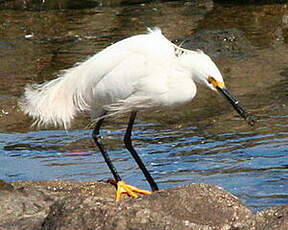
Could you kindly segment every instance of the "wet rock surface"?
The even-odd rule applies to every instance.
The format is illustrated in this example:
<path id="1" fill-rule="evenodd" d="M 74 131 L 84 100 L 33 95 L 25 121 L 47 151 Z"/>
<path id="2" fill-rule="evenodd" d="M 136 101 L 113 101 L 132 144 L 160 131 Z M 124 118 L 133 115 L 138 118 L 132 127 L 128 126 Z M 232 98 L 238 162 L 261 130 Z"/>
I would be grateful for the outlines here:
<path id="1" fill-rule="evenodd" d="M 30 182 L 32 181 L 15 182 L 11 184 L 2 181 L 0 187 L 0 229 L 70 229 L 115 229 L 119 230 L 126 229 L 179 229 L 208 230 L 212 229 L 263 230 L 281 230 L 288 229 L 288 205 L 275 207 L 254 214 L 234 196 L 218 187 L 205 184 L 192 184 L 159 191 L 150 196 L 144 196 L 138 199 L 131 199 L 127 197 L 119 202 L 114 202 L 115 187 L 105 182 L 86 182 L 52 181 Z"/>
<path id="2" fill-rule="evenodd" d="M 252 54 L 253 47 L 249 41 L 245 36 L 244 32 L 240 30 L 235 28 L 230 29 L 214 30 L 201 30 L 191 35 L 190 35 L 178 40 L 182 42 L 181 46 L 184 48 L 193 50 L 197 49 L 201 49 L 210 56 L 216 58 L 242 57 L 247 56 Z"/>

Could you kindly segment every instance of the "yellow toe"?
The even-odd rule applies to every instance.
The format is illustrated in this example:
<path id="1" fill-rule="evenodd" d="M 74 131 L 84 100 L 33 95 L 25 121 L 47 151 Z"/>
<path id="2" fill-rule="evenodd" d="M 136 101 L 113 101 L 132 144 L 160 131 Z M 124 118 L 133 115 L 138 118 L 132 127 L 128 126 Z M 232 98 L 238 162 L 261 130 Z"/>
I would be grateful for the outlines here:
<path id="1" fill-rule="evenodd" d="M 118 181 L 117 184 L 116 201 L 122 200 L 121 199 L 122 194 L 127 194 L 132 197 L 134 198 L 138 198 L 139 196 L 138 197 L 137 193 L 146 195 L 150 195 L 152 193 L 149 191 L 137 188 L 133 186 L 127 184 L 123 181 Z"/>

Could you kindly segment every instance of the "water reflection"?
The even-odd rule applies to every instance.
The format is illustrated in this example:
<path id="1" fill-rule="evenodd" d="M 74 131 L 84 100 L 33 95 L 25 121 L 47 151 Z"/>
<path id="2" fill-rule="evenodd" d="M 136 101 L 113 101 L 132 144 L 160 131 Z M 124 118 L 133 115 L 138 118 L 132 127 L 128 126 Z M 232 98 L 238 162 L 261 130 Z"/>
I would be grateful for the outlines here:
<path id="1" fill-rule="evenodd" d="M 228 86 L 246 108 L 259 116 L 259 121 L 255 128 L 248 127 L 246 123 L 237 116 L 222 98 L 199 86 L 197 98 L 190 104 L 171 111 L 161 112 L 141 113 L 134 132 L 134 142 L 148 168 L 162 189 L 188 183 L 207 183 L 219 185 L 239 196 L 250 207 L 258 209 L 284 203 L 288 201 L 287 172 L 287 148 L 288 144 L 287 121 L 288 106 L 287 101 L 287 65 L 288 61 L 287 48 L 287 11 L 285 5 L 263 6 L 223 5 L 214 4 L 209 1 L 200 5 L 180 1 L 163 3 L 157 1 L 151 3 L 110 7 L 100 7 L 59 10 L 39 10 L 29 11 L 21 9 L 3 8 L 0 12 L 0 102 L 0 178 L 8 181 L 23 180 L 67 179 L 76 180 L 94 180 L 111 178 L 111 175 L 102 158 L 91 140 L 91 130 L 85 128 L 91 123 L 88 115 L 82 115 L 76 120 L 72 130 L 67 132 L 62 130 L 39 130 L 30 128 L 31 121 L 17 109 L 17 98 L 22 94 L 24 84 L 52 79 L 60 70 L 71 67 L 75 63 L 84 59 L 108 45 L 127 36 L 141 32 L 148 26 L 158 25 L 171 40 L 181 38 L 201 30 L 221 30 L 235 28 L 252 44 L 249 48 L 252 55 L 217 59 L 216 61 L 224 75 Z M 104 140 L 119 171 L 125 180 L 137 186 L 150 189 L 141 173 L 123 146 L 122 140 L 127 120 L 124 115 L 123 119 L 108 122 L 103 129 Z"/>

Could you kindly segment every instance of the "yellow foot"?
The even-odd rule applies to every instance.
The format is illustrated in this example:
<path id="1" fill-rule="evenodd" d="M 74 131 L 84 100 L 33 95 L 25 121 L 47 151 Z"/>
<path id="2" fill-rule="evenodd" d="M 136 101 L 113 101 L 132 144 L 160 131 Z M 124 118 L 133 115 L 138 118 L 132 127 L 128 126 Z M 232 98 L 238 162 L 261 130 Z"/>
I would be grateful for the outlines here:
<path id="1" fill-rule="evenodd" d="M 123 181 L 118 181 L 117 184 L 116 201 L 120 201 L 121 199 L 122 194 L 124 194 L 125 193 L 134 198 L 138 198 L 139 196 L 135 193 L 138 193 L 146 195 L 150 195 L 151 193 L 150 191 L 139 189 L 133 186 L 127 184 Z"/>

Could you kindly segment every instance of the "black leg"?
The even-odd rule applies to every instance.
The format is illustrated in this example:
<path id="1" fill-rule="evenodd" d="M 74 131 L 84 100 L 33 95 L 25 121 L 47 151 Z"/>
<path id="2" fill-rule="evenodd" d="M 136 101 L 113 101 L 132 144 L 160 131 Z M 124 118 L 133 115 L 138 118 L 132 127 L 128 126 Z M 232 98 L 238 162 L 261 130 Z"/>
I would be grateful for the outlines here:
<path id="1" fill-rule="evenodd" d="M 101 137 L 99 133 L 100 128 L 103 123 L 104 119 L 100 119 L 96 124 L 93 131 L 92 136 L 95 142 L 103 156 L 105 161 L 113 175 L 116 182 L 121 181 L 121 178 L 116 170 L 116 169 L 112 163 L 112 162 L 101 140 Z"/>
<path id="2" fill-rule="evenodd" d="M 142 171 L 146 178 L 149 183 L 152 190 L 153 191 L 159 190 L 157 185 L 156 183 L 146 168 L 141 159 L 135 150 L 132 145 L 131 137 L 133 125 L 137 114 L 136 112 L 132 112 L 130 118 L 127 129 L 125 134 L 124 141 L 126 147 L 131 154 L 135 160 L 139 167 Z"/>

